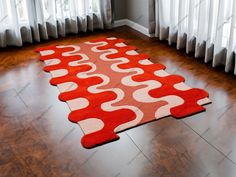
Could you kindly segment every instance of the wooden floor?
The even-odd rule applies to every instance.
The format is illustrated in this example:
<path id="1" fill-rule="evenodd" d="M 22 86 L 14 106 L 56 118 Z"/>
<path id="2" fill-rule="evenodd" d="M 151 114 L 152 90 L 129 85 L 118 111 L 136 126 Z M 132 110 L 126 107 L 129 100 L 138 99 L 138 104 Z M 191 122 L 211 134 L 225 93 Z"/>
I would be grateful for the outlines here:
<path id="1" fill-rule="evenodd" d="M 158 177 L 236 177 L 236 76 L 224 73 L 220 68 L 214 69 L 209 65 L 204 64 L 201 59 L 196 59 L 182 51 L 177 51 L 174 46 L 169 47 L 166 42 L 150 39 L 126 27 L 122 27 L 110 31 L 68 36 L 68 37 L 32 45 L 27 45 L 22 48 L 0 49 L 0 172 L 0 177 L 55 177 Z M 213 103 L 206 106 L 208 111 L 179 120 L 170 117 L 128 130 L 119 134 L 120 140 L 89 150 L 83 148 L 80 143 L 82 132 L 78 125 L 72 123 L 67 120 L 69 109 L 65 103 L 59 101 L 57 97 L 59 93 L 57 89 L 49 84 L 50 75 L 42 71 L 43 63 L 38 60 L 39 56 L 33 51 L 38 47 L 54 44 L 75 44 L 102 36 L 112 36 L 126 39 L 128 44 L 138 46 L 140 52 L 150 54 L 152 62 L 159 62 L 167 66 L 167 72 L 183 75 L 188 85 L 205 89 L 210 93 L 210 97 Z"/>

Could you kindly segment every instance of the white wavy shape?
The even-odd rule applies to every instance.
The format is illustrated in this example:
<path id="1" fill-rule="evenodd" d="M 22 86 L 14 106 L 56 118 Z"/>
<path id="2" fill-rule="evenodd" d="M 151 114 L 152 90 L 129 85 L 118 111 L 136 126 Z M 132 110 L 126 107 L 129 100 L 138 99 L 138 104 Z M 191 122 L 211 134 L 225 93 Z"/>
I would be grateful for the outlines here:
<path id="1" fill-rule="evenodd" d="M 116 72 L 125 73 L 137 72 L 134 74 L 132 74 L 132 76 L 142 74 L 145 72 L 140 68 L 136 67 L 137 68 L 132 68 L 122 69 L 117 66 L 121 64 L 127 63 L 128 59 L 124 58 L 120 58 L 118 59 L 122 59 L 122 61 L 115 63 L 111 65 L 111 69 Z M 136 83 L 135 81 L 131 80 L 131 82 L 135 82 Z M 127 77 L 131 76 L 129 75 L 130 76 L 125 76 Z"/>
<path id="2" fill-rule="evenodd" d="M 122 84 L 128 86 L 137 86 L 146 85 L 146 87 L 139 89 L 133 92 L 133 98 L 137 101 L 145 103 L 150 103 L 155 102 L 156 99 L 150 96 L 148 92 L 153 89 L 155 88 L 159 88 L 163 85 L 161 83 L 155 80 L 150 80 L 139 82 L 134 81 L 132 78 L 134 76 L 139 75 L 144 73 L 144 72 L 141 68 L 123 69 L 118 68 L 117 65 L 114 65 L 113 68 L 113 70 L 120 72 L 128 72 L 135 71 L 136 73 L 130 75 L 122 78 L 121 81 Z"/>
<path id="3" fill-rule="evenodd" d="M 104 125 L 103 121 L 97 118 L 88 118 L 88 119 L 81 121 L 78 122 L 78 123 L 83 131 L 85 135 L 86 134 L 90 134 L 94 132 L 96 132 L 102 129 L 103 129 Z"/>
<path id="4" fill-rule="evenodd" d="M 201 105 L 205 105 L 211 103 L 211 100 L 207 97 L 202 99 L 201 99 L 197 101 L 197 104 Z"/>
<path id="5" fill-rule="evenodd" d="M 133 111 L 136 115 L 136 118 L 133 120 L 126 123 L 120 125 L 116 127 L 114 131 L 117 132 L 121 131 L 134 126 L 138 124 L 142 119 L 144 115 L 143 113 L 138 107 L 129 105 L 116 106 L 112 106 L 112 104 L 114 104 L 122 100 L 125 96 L 124 92 L 121 89 L 115 88 L 111 90 L 117 94 L 117 98 L 114 100 L 107 102 L 103 103 L 101 106 L 102 109 L 108 111 L 113 111 L 121 109 L 129 109 Z"/>
<path id="6" fill-rule="evenodd" d="M 116 43 L 115 46 L 118 47 L 123 47 L 128 46 L 122 42 L 120 43 Z"/>
<path id="7" fill-rule="evenodd" d="M 60 63 L 61 61 L 59 59 L 56 58 L 47 60 L 44 61 L 47 66 L 55 65 Z"/>
<path id="8" fill-rule="evenodd" d="M 181 97 L 174 95 L 168 95 L 170 96 L 166 96 L 158 99 L 160 100 L 158 101 L 164 101 L 168 102 L 168 104 L 159 108 L 155 113 L 155 118 L 157 119 L 165 117 L 171 115 L 170 110 L 172 108 L 183 104 L 184 102 L 184 101 Z M 199 105 L 203 105 L 207 104 L 211 102 L 209 99 L 210 98 L 204 98 L 197 101 L 198 106 Z"/>
<path id="9" fill-rule="evenodd" d="M 77 87 L 78 89 L 78 85 L 76 83 L 72 82 L 65 82 L 57 85 L 61 93 L 71 91 L 76 89 Z"/>
<path id="10" fill-rule="evenodd" d="M 95 76 L 97 74 L 92 75 L 88 75 L 88 73 L 92 73 L 92 72 L 96 71 L 96 65 L 95 64 L 91 62 L 87 62 L 87 63 L 76 64 L 78 65 L 76 66 L 87 65 L 91 66 L 91 69 L 90 70 L 78 73 L 77 76 L 79 78 L 87 78 Z"/>
<path id="11" fill-rule="evenodd" d="M 90 93 L 100 93 L 106 91 L 113 91 L 113 89 L 98 89 L 98 87 L 101 87 L 106 85 L 109 84 L 110 80 L 111 79 L 107 76 L 103 74 L 92 74 L 94 75 L 90 75 L 86 77 L 99 77 L 103 79 L 103 82 L 99 84 L 95 85 L 89 87 L 88 90 Z"/>
<path id="12" fill-rule="evenodd" d="M 154 72 L 155 75 L 161 77 L 165 77 L 171 75 L 164 70 L 158 70 Z"/>
<path id="13" fill-rule="evenodd" d="M 114 40 L 118 38 L 115 37 L 109 37 L 105 39 L 109 40 Z"/>
<path id="14" fill-rule="evenodd" d="M 74 50 L 66 52 L 64 52 L 63 51 L 62 56 L 66 57 L 73 56 L 80 56 L 83 58 L 76 61 L 70 62 L 69 65 L 72 66 L 78 66 L 76 65 L 78 62 L 82 62 L 88 60 L 89 60 L 89 58 L 86 54 L 82 53 L 79 53 L 80 49 L 80 47 L 76 45 L 63 45 L 65 46 L 60 45 L 62 46 L 57 46 L 57 48 L 66 48 L 70 47 L 75 49 Z"/>
<path id="15" fill-rule="evenodd" d="M 89 59 L 87 55 L 81 54 L 82 58 L 83 59 L 81 59 L 74 61 L 68 63 L 69 66 L 79 66 L 81 62 L 88 61 Z"/>
<path id="16" fill-rule="evenodd" d="M 100 50 L 96 49 L 99 47 L 101 47 L 107 45 L 108 43 L 104 41 L 99 41 L 101 42 L 85 42 L 85 44 L 92 45 L 96 45 L 94 46 L 90 49 L 94 52 L 100 52 L 109 51 L 112 49 Z M 113 48 L 112 50 L 114 50 Z"/>
<path id="17" fill-rule="evenodd" d="M 49 72 L 52 74 L 53 78 L 64 76 L 68 74 L 68 73 L 67 69 L 60 69 L 51 71 Z"/>
<path id="18" fill-rule="evenodd" d="M 85 108 L 89 106 L 89 101 L 85 98 L 75 98 L 77 99 L 68 100 L 67 103 L 69 106 L 71 110 L 72 111 L 73 111 Z"/>
<path id="19" fill-rule="evenodd" d="M 111 69 L 116 72 L 120 72 L 127 73 L 136 71 L 139 75 L 139 73 L 141 74 L 145 72 L 140 68 L 132 68 L 122 69 L 118 67 L 118 65 L 128 63 L 129 61 L 129 59 L 123 57 L 111 59 L 107 58 L 107 55 L 118 53 L 118 50 L 114 49 L 100 50 L 97 49 L 97 47 L 103 46 L 107 44 L 107 42 L 98 42 L 100 43 L 95 43 L 98 45 L 93 47 L 90 49 L 94 52 L 102 52 L 106 51 L 107 52 L 100 55 L 100 59 L 104 61 L 119 61 L 121 62 L 117 62 L 111 65 Z M 90 42 L 89 44 L 91 44 Z"/>
<path id="20" fill-rule="evenodd" d="M 141 61 L 140 59 L 139 64 L 144 65 L 152 65 L 153 64 L 150 60 L 146 59 L 142 60 Z"/>
<path id="21" fill-rule="evenodd" d="M 55 53 L 55 51 L 53 50 L 42 50 L 41 52 L 40 50 L 40 55 L 43 56 L 45 56 L 50 55 Z"/>
<path id="22" fill-rule="evenodd" d="M 79 54 L 74 52 L 79 52 L 80 51 L 80 47 L 76 45 L 59 45 L 61 46 L 56 46 L 56 48 L 74 48 L 74 50 L 65 52 L 62 53 L 62 56 L 75 56 Z"/>
<path id="23" fill-rule="evenodd" d="M 178 90 L 185 91 L 191 89 L 191 87 L 190 87 L 184 83 L 182 82 L 175 84 L 172 86 Z"/>
<path id="24" fill-rule="evenodd" d="M 184 102 L 184 101 L 181 97 L 174 95 L 169 95 L 164 97 L 158 98 L 157 97 L 156 101 L 164 101 L 168 102 L 168 104 L 163 106 L 158 109 L 157 110 L 155 113 L 155 118 L 157 119 L 171 115 L 170 110 L 172 108 L 183 104 Z"/>
<path id="25" fill-rule="evenodd" d="M 126 54 L 129 55 L 133 55 L 131 56 L 138 55 L 138 53 L 134 50 L 129 50 L 131 51 L 127 51 Z"/>
<path id="26" fill-rule="evenodd" d="M 153 89 L 158 88 L 162 86 L 162 84 L 156 81 L 151 80 L 147 81 L 146 81 L 142 83 L 147 85 L 147 87 L 140 89 L 137 90 L 133 92 L 133 98 L 137 101 L 144 103 L 152 103 L 157 102 L 157 99 L 149 95 L 149 91 Z"/>

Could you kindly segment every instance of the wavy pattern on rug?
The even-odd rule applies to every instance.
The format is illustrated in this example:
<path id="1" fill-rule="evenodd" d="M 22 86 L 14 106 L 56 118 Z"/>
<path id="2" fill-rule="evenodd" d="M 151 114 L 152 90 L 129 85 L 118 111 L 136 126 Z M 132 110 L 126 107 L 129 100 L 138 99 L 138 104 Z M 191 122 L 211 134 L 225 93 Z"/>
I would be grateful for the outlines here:
<path id="1" fill-rule="evenodd" d="M 184 78 L 178 75 L 174 75 L 168 74 L 165 70 L 165 66 L 161 64 L 154 64 L 150 61 L 148 54 L 140 54 L 136 52 L 136 47 L 126 45 L 123 39 L 111 37 L 94 40 L 76 45 L 54 46 L 43 47 L 35 50 L 41 54 L 41 59 L 46 65 L 44 70 L 51 73 L 52 77 L 50 83 L 58 87 L 60 92 L 59 99 L 67 103 L 71 110 L 69 116 L 69 120 L 79 124 L 85 134 L 82 139 L 82 145 L 87 148 L 94 147 L 119 138 L 117 133 L 127 129 L 153 120 L 162 118 L 170 115 L 176 118 L 181 118 L 206 110 L 202 105 L 210 103 L 207 92 L 201 89 L 188 87 L 184 82 Z"/>

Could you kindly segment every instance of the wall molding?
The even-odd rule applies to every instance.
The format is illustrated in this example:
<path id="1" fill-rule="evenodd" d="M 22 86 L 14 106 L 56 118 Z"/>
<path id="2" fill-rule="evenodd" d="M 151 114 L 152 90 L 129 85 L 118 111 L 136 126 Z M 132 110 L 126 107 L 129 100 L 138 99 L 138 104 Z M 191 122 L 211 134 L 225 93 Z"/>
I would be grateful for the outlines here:
<path id="1" fill-rule="evenodd" d="M 113 27 L 128 26 L 133 29 L 140 32 L 145 35 L 149 37 L 154 37 L 154 34 L 149 34 L 149 32 L 148 28 L 147 28 L 143 26 L 128 19 L 120 19 L 122 20 L 118 20 L 114 21 Z"/>

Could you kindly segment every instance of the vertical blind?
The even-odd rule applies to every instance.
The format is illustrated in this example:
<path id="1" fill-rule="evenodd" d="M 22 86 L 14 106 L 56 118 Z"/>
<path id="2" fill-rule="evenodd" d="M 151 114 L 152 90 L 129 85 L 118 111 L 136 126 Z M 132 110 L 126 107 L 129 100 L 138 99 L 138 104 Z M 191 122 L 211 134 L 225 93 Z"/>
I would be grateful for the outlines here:
<path id="1" fill-rule="evenodd" d="M 28 42 L 39 41 L 42 39 L 47 39 L 51 37 L 57 38 L 59 36 L 64 36 L 68 33 L 78 33 L 79 31 L 83 31 L 92 30 L 98 28 L 110 28 L 111 26 L 112 15 L 111 12 L 111 4 L 110 0 L 0 0 L 0 47 L 4 47 L 8 45 L 12 45 L 21 46 L 24 42 Z"/>

